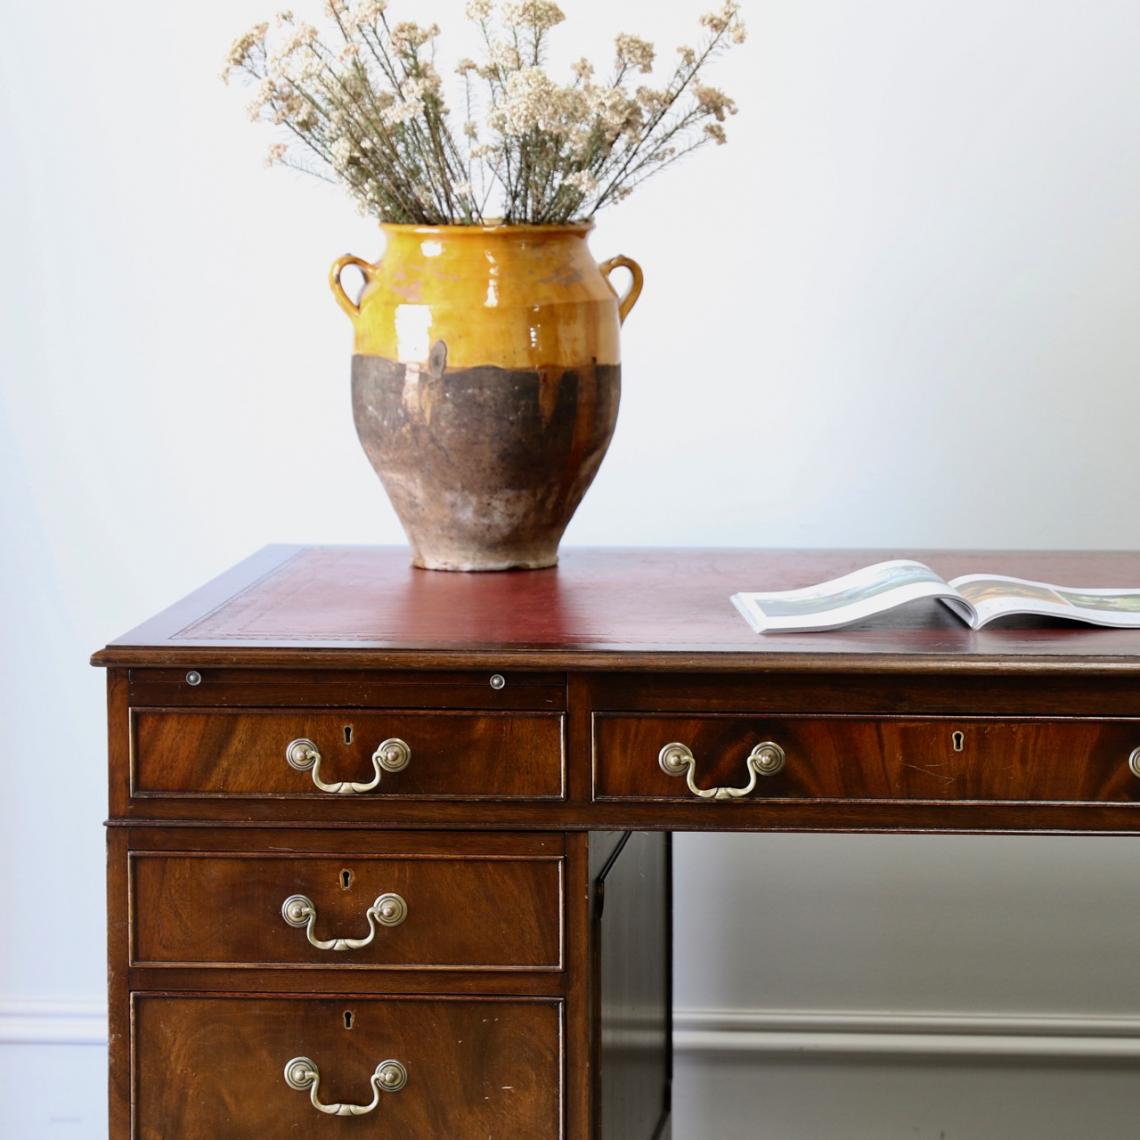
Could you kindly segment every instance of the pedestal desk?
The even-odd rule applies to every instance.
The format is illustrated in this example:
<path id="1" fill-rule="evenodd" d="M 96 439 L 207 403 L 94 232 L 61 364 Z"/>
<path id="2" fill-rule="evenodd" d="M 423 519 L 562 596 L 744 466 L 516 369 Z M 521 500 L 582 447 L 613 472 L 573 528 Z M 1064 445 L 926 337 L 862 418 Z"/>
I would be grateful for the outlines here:
<path id="1" fill-rule="evenodd" d="M 671 830 L 1138 832 L 1140 828 L 1140 634 L 1037 621 L 975 634 L 932 602 L 838 633 L 757 637 L 730 606 L 732 591 L 806 585 L 887 556 L 883 553 L 569 549 L 556 570 L 472 576 L 412 570 L 399 549 L 270 547 L 94 656 L 108 670 L 110 774 L 109 869 L 111 1132 L 112 1140 L 250 1140 L 370 1136 L 446 1140 L 650 1140 L 670 1134 Z M 1140 555 L 928 555 L 944 575 L 985 569 L 1072 584 L 1140 584 Z"/>

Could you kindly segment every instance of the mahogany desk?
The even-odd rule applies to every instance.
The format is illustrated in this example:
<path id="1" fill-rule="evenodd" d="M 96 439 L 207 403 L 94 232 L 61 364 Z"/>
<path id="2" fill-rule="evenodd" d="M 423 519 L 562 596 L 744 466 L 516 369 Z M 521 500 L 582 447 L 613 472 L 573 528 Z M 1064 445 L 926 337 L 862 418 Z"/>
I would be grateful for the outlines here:
<path id="1" fill-rule="evenodd" d="M 728 603 L 734 590 L 807 585 L 885 556 L 883 552 L 568 550 L 558 570 L 480 576 L 415 571 L 401 549 L 270 547 L 94 656 L 108 671 L 110 737 L 109 908 L 112 1140 L 251 1140 L 287 1136 L 542 1140 L 646 1140 L 669 1135 L 672 830 L 1140 832 L 1140 634 L 1039 623 L 974 634 L 935 604 L 919 604 L 845 633 L 757 637 Z M 982 568 L 1074 584 L 1130 585 L 1140 581 L 1140 555 L 939 554 L 928 558 L 946 576 Z"/>

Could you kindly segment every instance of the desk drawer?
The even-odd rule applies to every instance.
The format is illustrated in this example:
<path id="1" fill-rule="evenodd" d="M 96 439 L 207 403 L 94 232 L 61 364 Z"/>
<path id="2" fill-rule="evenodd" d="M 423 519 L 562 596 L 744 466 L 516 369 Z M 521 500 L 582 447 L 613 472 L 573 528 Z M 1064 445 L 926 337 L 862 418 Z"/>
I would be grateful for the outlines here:
<path id="1" fill-rule="evenodd" d="M 132 964 L 145 966 L 318 967 L 385 969 L 555 970 L 561 969 L 562 860 L 557 857 L 513 858 L 483 855 L 335 855 L 135 851 L 129 856 L 132 906 Z"/>
<path id="2" fill-rule="evenodd" d="M 563 714 L 430 711 L 337 711 L 174 710 L 135 708 L 131 714 L 131 788 L 133 797 L 228 797 L 327 798 L 342 796 L 443 800 L 558 799 L 564 795 Z"/>
<path id="3" fill-rule="evenodd" d="M 287 1136 L 339 1140 L 347 1136 L 447 1138 L 451 1140 L 555 1140 L 563 1135 L 561 1004 L 556 1001 L 358 998 L 318 999 L 134 995 L 133 1136 L 138 1140 L 256 1140 Z M 319 1112 L 310 1097 L 324 1105 L 373 1106 L 357 1120 Z"/>
<path id="4" fill-rule="evenodd" d="M 594 798 L 692 801 L 700 790 L 721 789 L 715 799 L 1019 801 L 1133 803 L 1140 797 L 1140 720 L 932 718 L 924 719 L 840 717 L 829 718 L 594 714 Z M 680 747 L 661 760 L 662 749 L 676 742 Z"/>

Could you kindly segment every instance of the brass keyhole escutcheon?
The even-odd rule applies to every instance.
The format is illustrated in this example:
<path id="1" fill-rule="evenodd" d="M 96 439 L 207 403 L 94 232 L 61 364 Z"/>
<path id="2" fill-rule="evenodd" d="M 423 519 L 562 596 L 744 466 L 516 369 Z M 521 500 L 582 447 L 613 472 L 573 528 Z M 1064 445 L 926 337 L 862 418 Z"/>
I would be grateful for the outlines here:
<path id="1" fill-rule="evenodd" d="M 965 737 L 963 732 L 955 730 L 952 734 L 952 745 L 955 752 L 960 753 L 964 751 L 965 745 Z"/>

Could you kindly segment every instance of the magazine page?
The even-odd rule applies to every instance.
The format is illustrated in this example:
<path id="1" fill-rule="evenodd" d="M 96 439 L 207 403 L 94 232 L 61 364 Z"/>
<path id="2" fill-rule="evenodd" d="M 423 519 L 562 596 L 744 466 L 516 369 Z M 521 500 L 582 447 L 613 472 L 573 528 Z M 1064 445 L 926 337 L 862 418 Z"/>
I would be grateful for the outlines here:
<path id="1" fill-rule="evenodd" d="M 792 632 L 837 629 L 921 598 L 942 598 L 955 601 L 964 608 L 964 620 L 971 621 L 973 614 L 952 587 L 925 564 L 910 560 L 892 560 L 875 564 L 817 585 L 786 591 L 739 593 L 732 596 L 733 603 L 757 632 Z"/>
<path id="2" fill-rule="evenodd" d="M 1140 628 L 1140 589 L 1069 587 L 993 574 L 970 574 L 953 579 L 950 583 L 973 607 L 977 614 L 976 629 L 1002 616 L 1021 614 L 1049 616 L 1118 628 Z"/>

